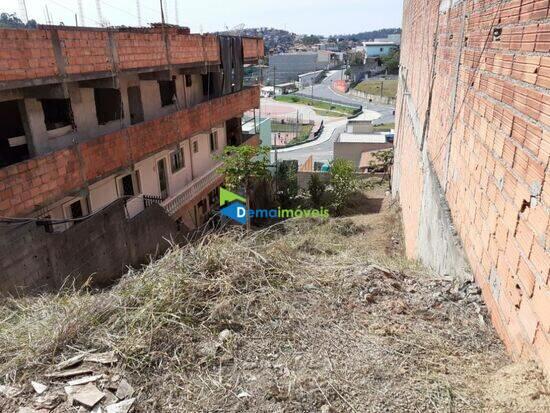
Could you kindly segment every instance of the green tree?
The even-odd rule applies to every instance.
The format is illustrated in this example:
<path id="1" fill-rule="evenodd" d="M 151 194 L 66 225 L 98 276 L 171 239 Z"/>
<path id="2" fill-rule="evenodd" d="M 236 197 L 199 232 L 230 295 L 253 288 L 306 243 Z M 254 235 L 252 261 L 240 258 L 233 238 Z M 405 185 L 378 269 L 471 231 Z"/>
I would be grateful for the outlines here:
<path id="1" fill-rule="evenodd" d="M 36 28 L 37 24 L 35 20 L 29 20 L 26 24 L 14 13 L 0 13 L 0 28 Z"/>
<path id="2" fill-rule="evenodd" d="M 298 195 L 299 189 L 297 178 L 297 172 L 298 166 L 296 161 L 283 161 L 278 164 L 276 175 L 277 183 L 277 198 L 281 207 L 286 208 L 292 207 L 295 200 Z"/>
<path id="3" fill-rule="evenodd" d="M 314 45 L 320 43 L 321 40 L 319 36 L 313 35 L 307 35 L 302 37 L 302 42 L 305 45 Z"/>
<path id="4" fill-rule="evenodd" d="M 370 166 L 375 167 L 381 168 L 384 174 L 384 178 L 388 178 L 391 188 L 391 167 L 393 164 L 394 156 L 394 152 L 393 148 L 390 149 L 373 152 L 373 156 L 375 160 L 370 161 Z"/>
<path id="5" fill-rule="evenodd" d="M 400 52 L 399 48 L 393 48 L 390 53 L 386 56 L 382 57 L 381 59 L 383 63 L 386 67 L 388 71 L 388 73 L 394 73 L 392 74 L 398 73 L 399 68 L 400 56 Z"/>
<path id="6" fill-rule="evenodd" d="M 348 201 L 352 194 L 358 190 L 358 181 L 355 168 L 351 161 L 340 158 L 336 158 L 331 162 L 330 169 L 331 204 L 331 205 L 335 212 L 339 212 Z"/>
<path id="7" fill-rule="evenodd" d="M 268 167 L 270 163 L 269 158 L 270 147 L 257 147 L 249 145 L 243 145 L 239 146 L 226 146 L 222 154 L 214 158 L 224 163 L 219 169 L 219 172 L 225 176 L 225 184 L 229 190 L 236 191 L 244 191 L 246 198 L 246 206 L 248 211 L 250 205 L 250 201 L 254 180 L 265 178 L 269 175 Z M 250 221 L 247 216 L 247 230 L 250 230 Z"/>
<path id="8" fill-rule="evenodd" d="M 322 207 L 323 197 L 326 190 L 326 185 L 321 180 L 318 173 L 312 174 L 308 184 L 308 191 L 310 198 L 311 202 L 314 207 Z"/>

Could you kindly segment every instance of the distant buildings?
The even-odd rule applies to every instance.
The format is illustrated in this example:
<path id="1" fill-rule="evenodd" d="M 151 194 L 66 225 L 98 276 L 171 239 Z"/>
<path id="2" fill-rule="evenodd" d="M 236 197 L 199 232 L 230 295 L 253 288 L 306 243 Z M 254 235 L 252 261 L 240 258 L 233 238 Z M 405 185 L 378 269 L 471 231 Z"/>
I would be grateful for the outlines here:
<path id="1" fill-rule="evenodd" d="M 401 39 L 401 34 L 392 34 L 387 36 L 387 38 L 380 39 L 376 39 L 373 41 L 367 42 L 363 42 L 363 49 L 365 53 L 366 58 L 377 58 L 389 55 L 393 50 L 400 47 Z"/>
<path id="2" fill-rule="evenodd" d="M 298 76 L 305 73 L 321 70 L 330 70 L 339 64 L 338 56 L 334 53 L 326 51 L 320 51 L 316 52 L 286 53 L 269 56 L 269 67 L 265 76 L 266 84 L 273 85 L 273 83 L 279 84 L 298 80 Z"/>

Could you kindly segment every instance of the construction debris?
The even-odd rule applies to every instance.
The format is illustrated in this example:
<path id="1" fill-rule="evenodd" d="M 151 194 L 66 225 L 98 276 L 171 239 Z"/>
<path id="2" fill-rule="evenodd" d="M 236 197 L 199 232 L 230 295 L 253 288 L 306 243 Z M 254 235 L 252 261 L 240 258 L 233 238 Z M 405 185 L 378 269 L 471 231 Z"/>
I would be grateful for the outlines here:
<path id="1" fill-rule="evenodd" d="M 88 383 L 76 392 L 73 395 L 73 400 L 78 403 L 87 407 L 92 408 L 101 400 L 105 397 L 105 394 L 98 389 L 94 384 Z"/>
<path id="2" fill-rule="evenodd" d="M 85 361 L 103 364 L 109 365 L 114 364 L 118 361 L 118 359 L 113 351 L 110 351 L 112 352 L 108 352 L 99 354 L 93 354 L 89 355 L 84 358 Z"/>
<path id="3" fill-rule="evenodd" d="M 47 390 L 48 386 L 45 385 L 41 383 L 33 381 L 31 381 L 31 385 L 37 394 L 41 395 L 43 393 Z"/>
<path id="4" fill-rule="evenodd" d="M 74 366 L 78 364 L 83 360 L 85 356 L 84 354 L 80 354 L 70 358 L 64 361 L 59 363 L 56 367 L 57 370 L 61 370 Z"/>
<path id="5" fill-rule="evenodd" d="M 134 390 L 132 386 L 124 379 L 122 379 L 119 384 L 116 393 L 116 397 L 120 400 L 122 400 L 133 396 L 134 392 Z"/>
<path id="6" fill-rule="evenodd" d="M 52 378 L 64 378 L 77 376 L 86 374 L 93 373 L 93 370 L 89 368 L 76 368 L 74 369 L 73 369 L 57 372 L 50 373 L 45 375 L 45 377 Z"/>
<path id="7" fill-rule="evenodd" d="M 9 398 L 12 398 L 18 396 L 21 392 L 22 394 L 22 389 L 18 388 L 19 387 L 4 385 L 0 385 L 0 393 Z"/>
<path id="8" fill-rule="evenodd" d="M 106 413 L 128 413 L 132 407 L 135 401 L 135 397 L 115 404 L 110 405 L 106 407 Z"/>
<path id="9" fill-rule="evenodd" d="M 89 383 L 94 382 L 103 377 L 103 375 L 102 374 L 98 375 L 88 376 L 73 380 L 69 381 L 68 384 L 70 386 L 74 386 L 83 385 Z"/>

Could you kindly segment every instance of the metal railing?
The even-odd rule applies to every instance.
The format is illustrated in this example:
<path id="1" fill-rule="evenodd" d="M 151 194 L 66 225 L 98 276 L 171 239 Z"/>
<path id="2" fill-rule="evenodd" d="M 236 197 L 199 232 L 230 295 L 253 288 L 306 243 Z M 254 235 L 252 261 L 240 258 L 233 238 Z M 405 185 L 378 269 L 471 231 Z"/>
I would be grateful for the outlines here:
<path id="1" fill-rule="evenodd" d="M 200 177 L 194 180 L 175 195 L 166 200 L 161 204 L 170 215 L 174 215 L 178 210 L 191 200 L 198 194 L 222 176 L 217 171 L 222 164 L 220 163 Z"/>

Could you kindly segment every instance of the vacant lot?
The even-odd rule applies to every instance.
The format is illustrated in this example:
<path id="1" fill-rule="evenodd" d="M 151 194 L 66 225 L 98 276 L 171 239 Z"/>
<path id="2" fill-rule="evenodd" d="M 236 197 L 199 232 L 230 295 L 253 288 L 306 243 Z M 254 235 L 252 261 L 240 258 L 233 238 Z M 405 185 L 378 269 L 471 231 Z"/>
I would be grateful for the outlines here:
<path id="1" fill-rule="evenodd" d="M 388 97 L 396 98 L 398 84 L 398 80 L 367 80 L 358 84 L 355 89 L 369 94 Z"/>
<path id="2" fill-rule="evenodd" d="M 550 412 L 549 391 L 539 370 L 531 364 L 512 364 L 494 332 L 476 286 L 439 276 L 402 257 L 399 214 L 381 188 L 357 197 L 342 218 L 291 220 L 248 235 L 240 228 L 210 234 L 200 241 L 174 250 L 139 272 L 130 272 L 110 291 L 78 291 L 5 301 L 0 307 L 0 376 L 13 390 L 8 398 L 0 394 L 0 411 L 16 412 L 18 407 L 35 405 L 54 393 L 54 408 L 40 411 L 77 412 L 67 404 L 64 389 L 66 379 L 45 377 L 59 361 L 90 351 L 113 351 L 119 361 L 108 366 L 81 365 L 103 375 L 95 384 L 105 393 L 124 376 L 135 390 L 134 412 Z M 37 396 L 30 386 L 29 379 L 46 383 L 49 387 L 44 396 Z"/>

